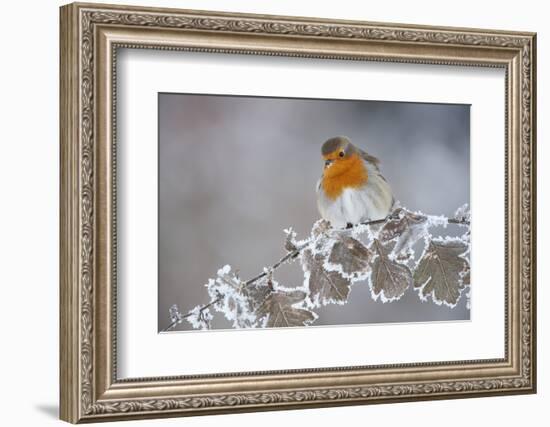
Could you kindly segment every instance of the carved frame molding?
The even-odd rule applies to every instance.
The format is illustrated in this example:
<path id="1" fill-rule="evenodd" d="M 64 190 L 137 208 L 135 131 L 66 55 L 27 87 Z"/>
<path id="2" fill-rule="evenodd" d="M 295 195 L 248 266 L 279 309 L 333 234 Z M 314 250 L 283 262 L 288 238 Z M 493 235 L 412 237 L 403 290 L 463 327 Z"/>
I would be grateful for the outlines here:
<path id="1" fill-rule="evenodd" d="M 489 395 L 503 393 L 532 393 L 536 390 L 535 281 L 536 214 L 535 157 L 535 34 L 528 33 L 429 27 L 302 18 L 84 4 L 73 4 L 61 7 L 61 84 L 60 88 L 61 182 L 61 309 L 60 318 L 61 419 L 76 422 L 290 408 Z M 116 173 L 116 51 L 121 47 L 289 56 L 416 63 L 504 67 L 507 73 L 506 166 L 506 321 L 505 359 L 493 360 L 305 370 L 165 378 L 146 378 L 124 381 L 116 379 L 116 187 L 114 180 Z M 299 386 L 287 387 L 288 379 Z"/>

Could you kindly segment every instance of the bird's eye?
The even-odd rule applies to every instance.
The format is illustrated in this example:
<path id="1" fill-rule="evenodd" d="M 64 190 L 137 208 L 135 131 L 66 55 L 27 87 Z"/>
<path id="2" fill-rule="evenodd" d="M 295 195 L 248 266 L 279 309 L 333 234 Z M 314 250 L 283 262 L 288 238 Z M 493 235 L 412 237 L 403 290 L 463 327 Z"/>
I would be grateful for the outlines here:
<path id="1" fill-rule="evenodd" d="M 344 151 L 340 151 L 339 154 L 340 157 L 344 157 L 345 154 Z"/>

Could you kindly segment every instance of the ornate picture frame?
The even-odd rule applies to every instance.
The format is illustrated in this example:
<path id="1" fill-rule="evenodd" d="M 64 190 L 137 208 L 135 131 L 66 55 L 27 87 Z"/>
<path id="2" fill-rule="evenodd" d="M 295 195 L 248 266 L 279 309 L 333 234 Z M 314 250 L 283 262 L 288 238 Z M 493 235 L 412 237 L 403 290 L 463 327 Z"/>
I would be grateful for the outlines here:
<path id="1" fill-rule="evenodd" d="M 60 70 L 61 215 L 60 224 L 60 418 L 71 423 L 267 410 L 529 393 L 536 392 L 536 98 L 536 35 L 532 33 L 299 18 L 77 3 L 61 7 Z M 505 181 L 505 257 L 504 358 L 493 359 L 304 369 L 165 377 L 121 379 L 117 378 L 117 295 L 116 116 L 117 49 L 145 49 L 402 63 L 495 67 L 505 70 Z"/>

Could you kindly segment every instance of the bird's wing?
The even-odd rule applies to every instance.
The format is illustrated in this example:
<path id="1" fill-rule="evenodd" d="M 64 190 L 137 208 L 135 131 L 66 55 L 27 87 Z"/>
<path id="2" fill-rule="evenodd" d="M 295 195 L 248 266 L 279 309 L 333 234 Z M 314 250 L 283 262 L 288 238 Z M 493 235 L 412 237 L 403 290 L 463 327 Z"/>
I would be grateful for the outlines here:
<path id="1" fill-rule="evenodd" d="M 358 149 L 359 152 L 362 158 L 366 161 L 371 164 L 378 170 L 379 170 L 380 160 L 376 157 L 371 155 L 360 149 Z"/>
<path id="2" fill-rule="evenodd" d="M 364 161 L 373 166 L 376 170 L 377 174 L 381 179 L 387 183 L 388 182 L 382 174 L 379 166 L 380 164 L 380 160 L 376 157 L 371 155 L 360 149 L 358 149 L 359 152 Z M 393 210 L 396 201 L 394 195 L 392 194 L 391 210 Z"/>

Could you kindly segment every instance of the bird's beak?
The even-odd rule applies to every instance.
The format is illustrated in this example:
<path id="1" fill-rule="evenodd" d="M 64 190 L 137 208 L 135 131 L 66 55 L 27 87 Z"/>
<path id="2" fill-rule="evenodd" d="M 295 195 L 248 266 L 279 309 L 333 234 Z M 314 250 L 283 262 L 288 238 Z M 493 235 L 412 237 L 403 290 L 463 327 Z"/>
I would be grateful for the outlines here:
<path id="1" fill-rule="evenodd" d="M 334 161 L 334 160 L 327 159 L 326 161 L 325 159 L 325 168 L 329 167 Z"/>

